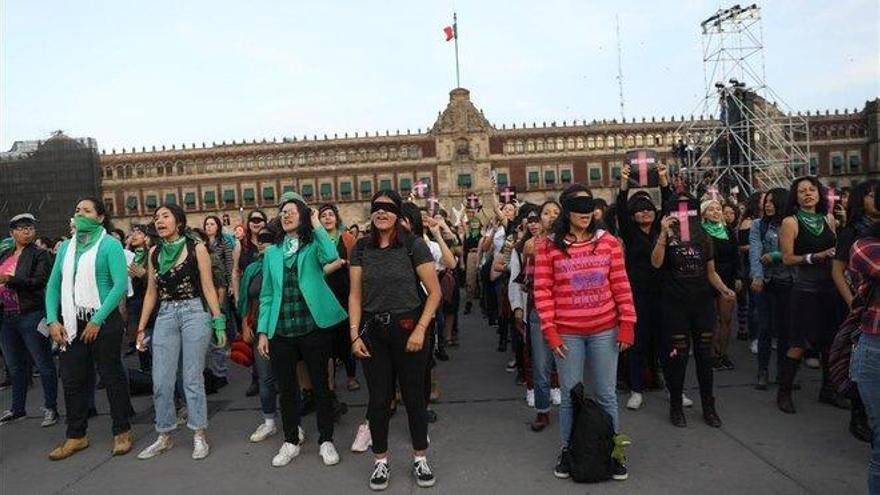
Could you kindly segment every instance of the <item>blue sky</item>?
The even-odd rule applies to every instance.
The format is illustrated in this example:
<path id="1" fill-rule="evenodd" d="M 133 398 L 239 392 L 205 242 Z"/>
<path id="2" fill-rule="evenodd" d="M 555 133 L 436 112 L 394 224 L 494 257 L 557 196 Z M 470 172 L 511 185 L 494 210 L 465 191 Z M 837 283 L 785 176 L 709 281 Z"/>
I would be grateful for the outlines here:
<path id="1" fill-rule="evenodd" d="M 3 0 L 0 41 L 0 149 L 7 150 L 15 140 L 44 138 L 59 128 L 74 136 L 92 136 L 106 149 L 243 139 L 424 128 L 432 124 L 455 84 L 453 44 L 444 42 L 442 28 L 450 23 L 453 9 L 459 13 L 462 84 L 493 124 L 611 118 L 619 116 L 614 15 L 620 15 L 627 118 L 689 114 L 704 92 L 699 23 L 722 5 L 716 1 L 520 1 L 516 0 L 400 1 L 341 0 L 311 1 L 93 1 Z M 775 0 L 762 2 L 767 83 L 795 110 L 861 108 L 866 100 L 880 96 L 880 2 L 873 0 L 816 1 Z"/>

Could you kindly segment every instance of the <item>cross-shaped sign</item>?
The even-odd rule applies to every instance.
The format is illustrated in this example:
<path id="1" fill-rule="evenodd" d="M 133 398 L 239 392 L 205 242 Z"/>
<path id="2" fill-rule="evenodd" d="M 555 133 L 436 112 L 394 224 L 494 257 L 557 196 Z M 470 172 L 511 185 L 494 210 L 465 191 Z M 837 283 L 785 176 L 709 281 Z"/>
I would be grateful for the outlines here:
<path id="1" fill-rule="evenodd" d="M 641 187 L 648 187 L 648 177 L 649 165 L 655 165 L 655 157 L 649 157 L 647 151 L 643 150 L 637 153 L 635 161 L 636 168 L 638 169 L 639 185 Z"/>
<path id="2" fill-rule="evenodd" d="M 516 193 L 515 189 L 511 186 L 506 186 L 499 195 L 504 199 L 503 203 L 511 203 L 516 197 Z"/>
<path id="3" fill-rule="evenodd" d="M 696 217 L 698 213 L 696 210 L 690 209 L 689 201 L 678 201 L 677 209 L 671 213 L 679 219 L 680 236 L 682 242 L 691 242 L 690 222 L 689 221 L 690 217 Z"/>
<path id="4" fill-rule="evenodd" d="M 467 207 L 471 209 L 479 209 L 480 205 L 479 196 L 475 193 L 469 193 L 466 198 L 467 203 Z"/>
<path id="5" fill-rule="evenodd" d="M 436 197 L 432 196 L 427 199 L 428 205 L 429 213 L 431 217 L 435 216 L 438 213 L 440 205 L 439 201 Z"/>
<path id="6" fill-rule="evenodd" d="M 428 191 L 430 186 L 424 181 L 420 180 L 415 183 L 413 187 L 413 191 L 417 198 L 422 198 L 426 197 Z"/>

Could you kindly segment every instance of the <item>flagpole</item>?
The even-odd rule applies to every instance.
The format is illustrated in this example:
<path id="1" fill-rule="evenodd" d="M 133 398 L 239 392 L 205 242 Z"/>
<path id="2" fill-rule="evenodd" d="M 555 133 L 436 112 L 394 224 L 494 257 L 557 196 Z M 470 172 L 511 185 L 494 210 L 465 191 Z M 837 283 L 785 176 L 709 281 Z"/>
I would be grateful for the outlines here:
<path id="1" fill-rule="evenodd" d="M 459 60 L 458 43 L 457 15 L 455 12 L 454 12 L 453 18 L 454 20 L 453 25 L 453 29 L 455 48 L 456 72 L 456 87 L 459 88 L 461 87 L 460 80 Z"/>

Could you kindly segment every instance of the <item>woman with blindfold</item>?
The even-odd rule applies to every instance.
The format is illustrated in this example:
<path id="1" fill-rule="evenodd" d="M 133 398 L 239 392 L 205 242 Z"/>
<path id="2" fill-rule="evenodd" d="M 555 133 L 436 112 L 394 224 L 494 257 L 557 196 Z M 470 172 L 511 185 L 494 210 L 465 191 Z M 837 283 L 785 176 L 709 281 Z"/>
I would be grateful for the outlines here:
<path id="1" fill-rule="evenodd" d="M 629 410 L 637 410 L 642 407 L 646 368 L 655 373 L 655 384 L 659 378 L 657 363 L 660 335 L 660 283 L 658 271 L 651 265 L 651 252 L 661 229 L 659 213 L 647 192 L 640 191 L 629 197 L 631 167 L 625 164 L 621 172 L 620 187 L 616 202 L 618 214 L 619 235 L 625 246 L 625 257 L 627 273 L 631 284 L 637 316 L 634 345 L 628 351 L 630 396 L 626 405 Z M 666 163 L 659 163 L 657 168 L 662 202 L 668 201 L 674 195 L 669 185 Z"/>
<path id="2" fill-rule="evenodd" d="M 670 421 L 676 427 L 686 427 L 687 423 L 683 410 L 682 394 L 688 359 L 692 348 L 696 364 L 704 422 L 711 427 L 721 427 L 721 420 L 716 411 L 713 388 L 713 341 L 716 318 L 713 287 L 731 302 L 735 297 L 735 292 L 726 286 L 716 271 L 712 243 L 700 226 L 699 217 L 699 203 L 687 194 L 682 194 L 664 207 L 667 213 L 661 221 L 661 230 L 654 247 L 651 258 L 652 266 L 661 271 L 661 293 L 663 340 L 662 362 L 670 395 Z"/>
<path id="3" fill-rule="evenodd" d="M 575 184 L 568 187 L 560 196 L 562 211 L 554 225 L 552 237 L 537 245 L 534 288 L 535 304 L 540 317 L 542 331 L 549 347 L 555 355 L 562 393 L 562 401 L 559 414 L 562 450 L 554 471 L 555 477 L 566 478 L 570 476 L 568 447 L 573 423 L 573 410 L 569 391 L 583 380 L 585 366 L 589 367 L 593 397 L 611 418 L 615 433 L 620 433 L 616 393 L 617 355 L 633 344 L 636 315 L 621 246 L 616 238 L 597 227 L 593 213 L 594 201 L 590 191 L 585 185 Z M 614 458 L 614 479 L 625 480 L 628 476 L 623 455 Z M 621 445 L 625 444 L 624 437 L 620 436 Z"/>
<path id="4" fill-rule="evenodd" d="M 232 254 L 231 294 L 236 308 L 240 306 L 237 302 L 240 296 L 239 289 L 244 272 L 262 252 L 260 248 L 259 235 L 267 225 L 267 216 L 261 209 L 255 209 L 250 212 L 247 221 L 244 225 L 244 235 L 240 242 L 235 244 Z M 251 383 L 246 391 L 245 395 L 250 397 L 259 394 L 259 380 L 257 370 L 252 368 Z M 244 316 L 236 310 L 237 322 L 240 328 Z"/>
<path id="5" fill-rule="evenodd" d="M 441 301 L 441 293 L 433 256 L 424 241 L 406 230 L 401 223 L 401 198 L 396 192 L 385 190 L 376 193 L 371 200 L 371 237 L 358 240 L 353 252 L 350 270 L 349 318 L 353 354 L 362 359 L 369 391 L 368 418 L 375 461 L 369 484 L 374 491 L 387 489 L 390 475 L 387 456 L 390 406 L 394 396 L 394 377 L 397 377 L 407 413 L 414 456 L 413 474 L 419 487 L 434 486 L 435 478 L 426 459 L 427 440 L 426 379 L 431 350 L 426 344 L 426 335 Z"/>

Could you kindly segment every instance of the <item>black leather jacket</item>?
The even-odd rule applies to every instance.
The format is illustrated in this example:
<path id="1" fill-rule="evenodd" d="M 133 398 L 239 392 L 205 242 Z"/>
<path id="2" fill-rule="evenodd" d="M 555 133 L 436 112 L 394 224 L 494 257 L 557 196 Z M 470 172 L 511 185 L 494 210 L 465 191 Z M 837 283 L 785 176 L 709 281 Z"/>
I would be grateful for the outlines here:
<path id="1" fill-rule="evenodd" d="M 14 276 L 5 284 L 10 288 L 16 291 L 19 301 L 21 314 L 37 311 L 45 311 L 45 290 L 52 266 L 52 261 L 49 252 L 37 247 L 33 242 L 24 248 L 20 255 Z M 15 248 L 0 252 L 0 264 L 14 253 Z"/>

